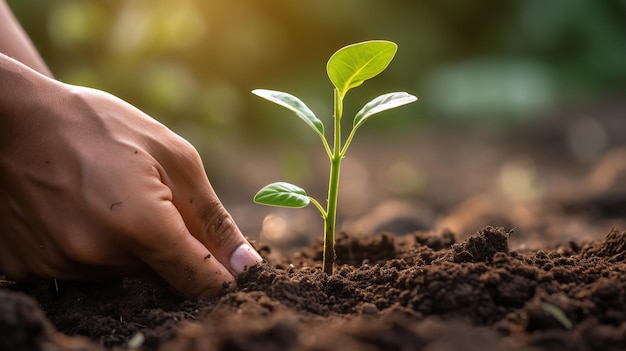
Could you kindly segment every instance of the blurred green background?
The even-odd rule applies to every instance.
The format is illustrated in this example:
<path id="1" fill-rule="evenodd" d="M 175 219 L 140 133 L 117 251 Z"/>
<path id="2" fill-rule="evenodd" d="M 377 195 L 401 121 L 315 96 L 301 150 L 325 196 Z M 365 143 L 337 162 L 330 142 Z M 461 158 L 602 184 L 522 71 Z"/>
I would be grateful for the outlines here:
<path id="1" fill-rule="evenodd" d="M 300 185 L 321 202 L 325 197 L 328 162 L 315 133 L 285 110 L 249 93 L 255 87 L 287 91 L 303 99 L 329 127 L 332 111 L 332 87 L 324 69 L 329 56 L 344 45 L 371 39 L 388 39 L 400 45 L 397 56 L 385 72 L 348 94 L 344 111 L 348 118 L 370 99 L 391 91 L 406 91 L 419 97 L 420 101 L 372 119 L 359 132 L 343 165 L 338 216 L 353 231 L 357 231 L 360 216 L 387 198 L 399 198 L 429 204 L 424 210 L 411 210 L 411 214 L 446 213 L 467 198 L 472 206 L 459 208 L 463 219 L 463 209 L 486 202 L 479 195 L 488 191 L 519 201 L 541 198 L 548 190 L 558 190 L 583 176 L 613 145 L 626 143 L 625 133 L 626 69 L 626 0 L 448 0 L 426 1 L 361 0 L 305 1 L 281 0 L 246 1 L 188 0 L 7 0 L 58 79 L 107 91 L 132 103 L 189 140 L 200 151 L 211 182 L 244 233 L 276 245 L 301 244 L 323 231 L 316 211 L 291 211 L 255 205 L 250 199 L 266 183 L 284 180 Z M 486 223 L 531 228 L 518 218 L 508 221 L 484 220 L 472 211 L 469 218 L 478 218 L 476 228 L 444 219 L 440 226 L 471 234 Z M 618 123 L 598 123 L 601 114 L 584 106 L 600 106 L 606 116 L 617 116 Z M 532 148 L 510 148 L 521 139 Z M 397 217 L 398 209 L 392 206 L 385 211 Z M 572 163 L 579 172 L 571 178 Z M 493 208 L 506 208 L 497 200 Z M 578 194 L 581 185 L 570 187 Z"/>
<path id="2" fill-rule="evenodd" d="M 327 113 L 331 87 L 325 75 L 325 63 L 329 56 L 343 45 L 367 39 L 387 39 L 399 43 L 399 53 L 387 72 L 374 83 L 373 93 L 390 89 L 407 90 L 421 97 L 422 102 L 410 112 L 426 119 L 515 116 L 523 116 L 555 103 L 623 90 L 626 85 L 626 1 L 569 0 L 565 1 L 526 0 L 472 1 L 455 0 L 427 1 L 344 0 L 340 1 L 297 1 L 278 0 L 226 2 L 222 1 L 164 0 L 10 0 L 9 4 L 58 78 L 64 81 L 103 89 L 123 97 L 175 128 L 205 131 L 217 137 L 237 135 L 254 136 L 269 131 L 263 125 L 269 118 L 259 110 L 266 108 L 248 93 L 252 88 L 265 87 L 292 91 Z"/>
<path id="3" fill-rule="evenodd" d="M 387 39 L 399 44 L 398 54 L 386 72 L 348 95 L 346 114 L 379 94 L 391 91 L 407 91 L 419 97 L 419 102 L 398 110 L 383 122 L 373 119 L 371 128 L 363 128 L 361 134 L 412 135 L 429 126 L 440 124 L 465 127 L 469 125 L 506 126 L 531 121 L 553 107 L 624 94 L 626 86 L 626 0 L 573 0 L 561 1 L 529 0 L 472 0 L 406 1 L 371 0 L 311 1 L 268 0 L 261 1 L 171 0 L 8 0 L 9 4 L 58 79 L 70 83 L 89 86 L 110 92 L 134 104 L 191 141 L 206 158 L 223 156 L 235 145 L 271 144 L 280 140 L 303 143 L 305 148 L 318 141 L 303 123 L 287 117 L 287 112 L 250 94 L 255 87 L 288 91 L 300 97 L 325 121 L 331 116 L 332 89 L 325 72 L 325 63 L 331 54 L 344 45 L 368 39 Z"/>

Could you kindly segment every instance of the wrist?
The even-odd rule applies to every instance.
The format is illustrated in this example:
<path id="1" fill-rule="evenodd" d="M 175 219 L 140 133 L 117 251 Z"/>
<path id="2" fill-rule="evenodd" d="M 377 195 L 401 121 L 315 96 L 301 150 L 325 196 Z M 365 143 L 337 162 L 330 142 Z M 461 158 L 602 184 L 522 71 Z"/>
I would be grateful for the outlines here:
<path id="1" fill-rule="evenodd" d="M 12 140 L 24 140 L 21 138 L 28 137 L 24 133 L 34 114 L 41 113 L 41 106 L 48 100 L 52 98 L 46 91 L 52 91 L 49 87 L 59 83 L 37 72 L 25 65 L 5 55 L 0 53 L 0 148 L 4 146 Z"/>

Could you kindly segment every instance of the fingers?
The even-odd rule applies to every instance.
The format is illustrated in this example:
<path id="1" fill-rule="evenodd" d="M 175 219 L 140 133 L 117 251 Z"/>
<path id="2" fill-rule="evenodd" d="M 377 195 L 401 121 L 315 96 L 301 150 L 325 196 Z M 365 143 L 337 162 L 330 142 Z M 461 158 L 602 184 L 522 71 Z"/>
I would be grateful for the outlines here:
<path id="1" fill-rule="evenodd" d="M 142 203 L 140 207 L 132 209 L 125 214 L 132 222 L 128 222 L 123 217 L 119 223 L 135 223 L 123 229 L 123 246 L 129 251 L 148 265 L 166 281 L 185 296 L 192 297 L 215 295 L 220 293 L 225 285 L 233 284 L 234 278 L 227 268 L 199 241 L 189 232 L 177 209 L 172 202 L 165 199 L 160 199 L 146 203 Z"/>
<path id="2" fill-rule="evenodd" d="M 238 274 L 250 267 L 262 261 L 261 257 L 251 246 L 240 231 L 234 220 L 221 203 L 213 190 L 207 182 L 204 186 L 198 187 L 195 194 L 185 188 L 179 189 L 181 198 L 186 194 L 190 201 L 180 204 L 176 203 L 189 226 L 193 235 L 207 247 L 217 258 L 221 262 L 230 269 L 233 274 Z"/>
<path id="3" fill-rule="evenodd" d="M 184 211 L 195 219 L 200 220 L 199 229 L 195 234 L 217 257 L 225 265 L 230 268 L 232 274 L 238 274 L 257 263 L 261 262 L 261 257 L 254 251 L 237 226 L 232 217 L 224 208 L 211 188 L 207 188 L 202 194 L 197 194 L 193 206 Z"/>
<path id="4" fill-rule="evenodd" d="M 159 161 L 165 170 L 164 181 L 173 192 L 173 202 L 192 235 L 208 248 L 211 253 L 226 267 L 235 275 L 263 260 L 251 246 L 240 231 L 232 217 L 223 206 L 209 182 L 200 158 L 195 149 L 189 143 L 179 138 L 168 145 L 167 153 L 161 155 Z"/>

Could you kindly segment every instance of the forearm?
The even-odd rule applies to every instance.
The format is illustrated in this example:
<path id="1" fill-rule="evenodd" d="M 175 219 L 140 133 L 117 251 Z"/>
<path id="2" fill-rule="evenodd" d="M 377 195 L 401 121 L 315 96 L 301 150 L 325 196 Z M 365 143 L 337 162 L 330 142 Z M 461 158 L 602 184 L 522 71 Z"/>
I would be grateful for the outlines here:
<path id="1" fill-rule="evenodd" d="M 52 78 L 53 76 L 36 49 L 28 36 L 18 22 L 11 11 L 5 0 L 0 0 L 0 52 L 19 61 L 37 71 Z"/>

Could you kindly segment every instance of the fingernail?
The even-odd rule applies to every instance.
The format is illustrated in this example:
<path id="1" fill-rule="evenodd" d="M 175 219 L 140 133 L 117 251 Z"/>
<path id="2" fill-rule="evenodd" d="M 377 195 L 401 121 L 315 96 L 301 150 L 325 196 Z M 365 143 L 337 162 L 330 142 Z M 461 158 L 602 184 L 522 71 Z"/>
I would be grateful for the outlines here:
<path id="1" fill-rule="evenodd" d="M 248 244 L 242 244 L 234 251 L 230 259 L 230 265 L 232 270 L 236 273 L 241 273 L 247 268 L 251 267 L 256 264 L 262 261 L 262 259 L 258 253 Z"/>

